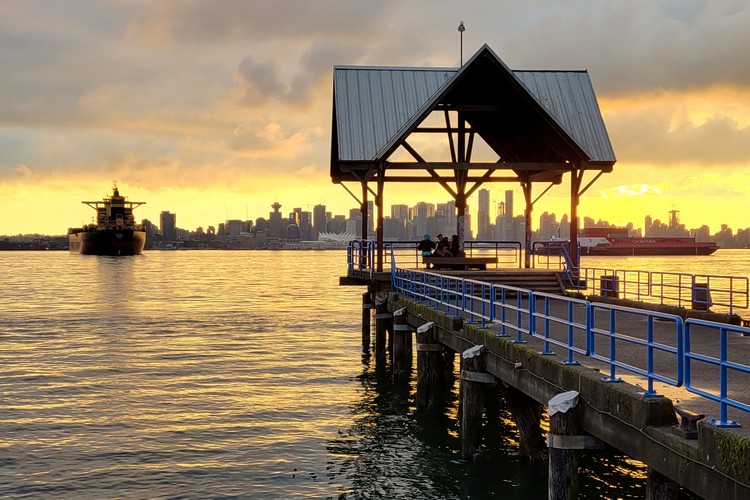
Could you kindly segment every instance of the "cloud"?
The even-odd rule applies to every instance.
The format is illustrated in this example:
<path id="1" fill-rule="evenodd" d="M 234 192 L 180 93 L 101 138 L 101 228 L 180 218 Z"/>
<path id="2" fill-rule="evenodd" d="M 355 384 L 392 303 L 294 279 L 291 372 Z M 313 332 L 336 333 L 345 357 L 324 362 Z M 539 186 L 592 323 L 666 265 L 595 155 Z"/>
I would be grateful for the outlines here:
<path id="1" fill-rule="evenodd" d="M 550 0 L 477 0 L 461 3 L 450 0 L 404 2 L 359 0 L 300 2 L 296 0 L 160 0 L 92 2 L 85 0 L 24 2 L 11 0 L 2 3 L 0 21 L 0 190 L 31 179 L 74 180 L 77 187 L 87 177 L 108 184 L 114 172 L 152 190 L 164 185 L 244 189 L 257 194 L 275 183 L 294 185 L 302 178 L 309 190 L 329 191 L 332 70 L 333 65 L 456 66 L 460 57 L 458 21 L 463 20 L 467 28 L 462 37 L 464 61 L 486 42 L 512 69 L 589 69 L 618 160 L 613 173 L 596 182 L 611 197 L 654 197 L 650 191 L 641 194 L 634 180 L 666 190 L 679 175 L 721 173 L 705 182 L 706 191 L 719 192 L 721 177 L 735 179 L 738 188 L 750 162 L 750 59 L 744 56 L 750 41 L 750 6 L 739 0 L 573 0 L 561 3 Z M 413 145 L 429 159 L 447 159 L 445 146 L 415 140 Z M 394 187 L 390 192 L 411 196 L 413 190 Z M 614 186 L 631 186 L 623 194 Z"/>
<path id="2" fill-rule="evenodd" d="M 629 185 L 621 185 L 612 187 L 601 191 L 602 198 L 626 197 L 652 195 L 661 195 L 661 189 L 656 186 L 651 186 L 647 184 L 633 184 Z"/>

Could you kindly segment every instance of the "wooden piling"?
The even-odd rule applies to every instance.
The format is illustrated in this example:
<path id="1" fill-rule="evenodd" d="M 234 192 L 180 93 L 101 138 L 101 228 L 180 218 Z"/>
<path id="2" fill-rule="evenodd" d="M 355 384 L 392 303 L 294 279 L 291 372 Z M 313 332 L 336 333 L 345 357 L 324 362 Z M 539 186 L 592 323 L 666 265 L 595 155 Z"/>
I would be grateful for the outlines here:
<path id="1" fill-rule="evenodd" d="M 519 433 L 519 445 L 521 455 L 532 461 L 544 460 L 547 456 L 547 446 L 542 432 L 541 425 L 543 406 L 532 398 L 512 386 L 500 384 L 500 391 L 507 407 L 510 411 Z"/>
<path id="2" fill-rule="evenodd" d="M 499 387 L 500 383 L 493 384 L 487 384 L 484 388 L 484 404 L 485 424 L 483 438 L 486 448 L 498 446 L 501 442 L 502 418 L 501 419 L 502 406 L 502 394 Z"/>
<path id="3" fill-rule="evenodd" d="M 495 378 L 486 372 L 485 349 L 483 345 L 478 345 L 466 350 L 462 354 L 462 363 L 460 388 L 462 407 L 461 425 L 460 429 L 463 459 L 472 460 L 474 456 L 481 452 L 481 435 L 485 384 L 495 384 Z"/>
<path id="4" fill-rule="evenodd" d="M 448 364 L 442 354 L 444 349 L 443 345 L 437 342 L 434 332 L 434 322 L 428 322 L 418 328 L 416 332 L 417 348 L 417 378 L 416 407 L 417 411 L 440 408 L 445 401 L 450 377 L 448 373 Z"/>
<path id="5" fill-rule="evenodd" d="M 677 500 L 680 496 L 680 488 L 678 484 L 650 467 L 648 469 L 646 492 L 646 500 Z"/>
<path id="6" fill-rule="evenodd" d="M 363 294 L 362 299 L 362 345 L 363 351 L 369 351 L 371 339 L 371 312 L 373 305 L 369 291 Z"/>
<path id="7" fill-rule="evenodd" d="M 407 322 L 407 316 L 406 309 L 402 308 L 394 312 L 393 321 L 394 325 L 392 354 L 391 363 L 394 380 L 408 381 L 411 369 L 413 353 L 412 352 L 412 333 L 413 329 Z"/>
<path id="8" fill-rule="evenodd" d="M 549 432 L 548 436 L 549 454 L 548 499 L 553 500 L 565 500 L 577 498 L 578 492 L 578 470 L 576 453 L 574 449 L 553 443 L 560 435 L 562 440 L 567 436 L 577 436 L 581 433 L 578 418 L 578 391 L 569 391 L 557 395 L 548 402 L 549 426 Z"/>
<path id="9" fill-rule="evenodd" d="M 387 322 L 390 318 L 387 308 L 387 300 L 383 297 L 375 296 L 375 352 L 376 366 L 385 366 L 386 354 L 386 334 Z"/>

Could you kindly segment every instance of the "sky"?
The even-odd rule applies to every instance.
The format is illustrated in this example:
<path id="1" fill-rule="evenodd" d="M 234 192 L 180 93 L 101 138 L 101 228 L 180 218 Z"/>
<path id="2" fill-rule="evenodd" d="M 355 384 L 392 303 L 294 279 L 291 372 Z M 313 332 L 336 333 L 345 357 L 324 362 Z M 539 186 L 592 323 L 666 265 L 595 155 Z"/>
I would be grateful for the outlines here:
<path id="1" fill-rule="evenodd" d="M 688 228 L 708 225 L 714 233 L 725 223 L 735 230 L 750 227 L 750 56 L 750 3 L 743 0 L 465 0 L 307 0 L 0 0 L 0 234 L 39 233 L 57 235 L 91 220 L 94 211 L 80 202 L 109 195 L 114 179 L 128 200 L 147 202 L 134 213 L 158 224 L 160 211 L 176 212 L 179 228 L 214 227 L 225 220 L 267 217 L 273 202 L 282 203 L 282 213 L 323 203 L 333 214 L 345 214 L 358 203 L 330 178 L 332 77 L 333 65 L 433 66 L 457 67 L 461 58 L 459 20 L 467 27 L 462 36 L 464 61 L 486 43 L 512 69 L 584 69 L 589 72 L 617 159 L 613 173 L 603 175 L 582 197 L 578 215 L 641 227 L 646 214 L 665 221 L 673 208 Z M 438 186 L 406 184 L 386 187 L 385 204 L 447 201 L 451 197 Z M 534 205 L 534 225 L 543 212 L 568 213 L 569 176 Z M 517 214 L 523 197 L 517 186 L 490 184 L 492 200 L 502 201 L 504 189 L 516 189 Z M 469 203 L 475 213 L 476 194 Z"/>

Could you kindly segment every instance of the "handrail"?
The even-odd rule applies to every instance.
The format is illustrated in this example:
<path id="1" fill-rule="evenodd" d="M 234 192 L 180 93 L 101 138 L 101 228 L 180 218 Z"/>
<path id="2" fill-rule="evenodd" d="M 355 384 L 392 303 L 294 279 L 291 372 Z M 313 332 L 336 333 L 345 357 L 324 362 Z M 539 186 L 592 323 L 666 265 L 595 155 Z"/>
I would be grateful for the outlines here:
<path id="1" fill-rule="evenodd" d="M 590 354 L 590 333 L 591 329 L 590 318 L 592 304 L 586 300 L 543 292 L 532 292 L 533 299 L 532 308 L 533 325 L 531 335 L 544 341 L 544 350 L 539 354 L 546 355 L 556 354 L 548 349 L 551 344 L 567 349 L 567 358 L 562 364 L 574 365 L 581 364 L 572 357 L 574 352 L 587 356 Z M 552 314 L 550 310 L 553 303 L 559 303 L 564 304 L 566 311 L 566 318 L 560 318 Z M 552 337 L 554 326 L 561 326 L 565 328 L 566 340 L 562 341 Z M 583 347 L 576 345 L 575 336 L 576 331 L 583 334 Z M 540 322 L 544 326 L 543 331 L 539 328 Z M 576 320 L 576 306 L 578 310 L 578 320 Z M 543 307 L 538 306 L 541 298 Z"/>
<path id="2" fill-rule="evenodd" d="M 708 310 L 712 307 L 734 314 L 737 309 L 748 309 L 750 305 L 750 278 L 734 276 L 701 274 L 695 275 L 684 273 L 652 271 L 624 270 L 597 268 L 580 268 L 582 281 L 585 285 L 584 291 L 590 293 L 601 292 L 607 284 L 605 291 L 621 298 L 628 298 L 640 301 L 652 301 L 664 305 L 672 305 L 702 310 Z M 600 290 L 595 288 L 600 284 Z"/>
<path id="3" fill-rule="evenodd" d="M 375 243 L 370 240 L 351 240 L 347 247 L 347 268 L 350 274 L 357 274 L 367 276 L 371 278 L 374 272 L 375 264 L 374 253 L 375 255 Z"/>
<path id="4" fill-rule="evenodd" d="M 616 369 L 620 368 L 647 378 L 648 387 L 644 395 L 648 397 L 656 396 L 653 386 L 655 380 L 677 387 L 683 385 L 683 321 L 681 316 L 603 303 L 592 303 L 589 320 L 590 328 L 590 340 L 589 344 L 591 357 L 609 364 L 610 372 L 609 376 L 601 380 L 609 382 L 617 382 L 621 380 L 616 375 Z M 617 359 L 618 341 L 627 344 L 641 346 L 646 348 L 646 369 Z M 646 318 L 646 340 L 622 333 L 617 329 L 617 312 L 621 313 L 620 317 L 625 316 L 634 316 L 641 320 Z M 662 352 L 674 355 L 674 368 L 676 372 L 676 378 L 655 371 L 654 352 Z M 674 331 L 660 332 L 660 337 L 665 337 L 672 333 L 675 345 L 668 345 L 655 340 L 655 327 L 654 322 L 658 319 L 663 326 L 667 323 L 674 323 Z M 609 343 L 607 356 L 598 353 L 596 347 L 596 340 L 598 336 L 606 337 Z M 597 327 L 596 311 L 603 311 L 607 313 L 607 328 L 601 328 Z"/>
<path id="5" fill-rule="evenodd" d="M 735 408 L 750 413 L 750 405 L 737 401 L 730 396 L 728 381 L 730 373 L 738 373 L 750 374 L 750 367 L 730 360 L 728 356 L 728 333 L 750 336 L 750 328 L 737 326 L 690 318 L 685 323 L 685 386 L 688 391 L 719 403 L 720 413 L 720 419 L 709 419 L 708 423 L 717 427 L 739 427 L 738 423 L 728 419 L 728 407 Z M 693 327 L 700 327 L 714 332 L 719 331 L 719 357 L 694 352 L 691 347 L 691 336 Z M 691 370 L 693 362 L 699 362 L 718 367 L 719 371 L 719 384 L 718 393 L 705 389 L 700 389 L 694 385 Z"/>
<path id="6" fill-rule="evenodd" d="M 522 267 L 522 244 L 517 241 L 470 240 L 465 242 L 465 253 L 467 257 L 480 256 L 490 256 L 498 259 L 493 267 Z M 421 254 L 417 249 L 418 241 L 401 241 L 397 242 L 384 242 L 386 262 L 398 259 L 401 264 L 418 268 L 424 265 Z"/>
<path id="7" fill-rule="evenodd" d="M 728 334 L 750 335 L 750 328 L 702 320 L 690 319 L 684 322 L 680 316 L 604 303 L 597 303 L 566 296 L 546 293 L 420 270 L 392 266 L 394 290 L 403 296 L 456 316 L 465 315 L 468 322 L 480 322 L 482 327 L 495 325 L 499 326 L 498 336 L 510 337 L 508 331 L 515 331 L 514 343 L 523 343 L 529 335 L 544 341 L 542 355 L 552 355 L 551 344 L 567 350 L 563 364 L 577 364 L 574 355 L 587 357 L 606 363 L 610 371 L 602 380 L 608 382 L 619 382 L 618 371 L 626 371 L 645 378 L 647 382 L 644 397 L 658 396 L 653 383 L 659 382 L 676 387 L 684 386 L 690 391 L 720 404 L 720 419 L 710 422 L 718 426 L 737 425 L 726 417 L 728 407 L 750 413 L 750 404 L 732 397 L 728 382 L 729 373 L 750 374 L 750 366 L 746 362 L 728 359 Z M 703 329 L 713 329 L 719 332 L 719 357 L 693 351 L 690 343 L 691 329 L 699 326 Z M 697 386 L 691 375 L 691 364 L 706 363 L 719 368 L 721 377 L 715 391 Z M 624 332 L 626 321 L 635 321 L 635 331 L 642 328 L 643 338 Z M 562 304 L 565 312 L 559 312 L 560 307 L 550 307 L 555 302 Z"/>

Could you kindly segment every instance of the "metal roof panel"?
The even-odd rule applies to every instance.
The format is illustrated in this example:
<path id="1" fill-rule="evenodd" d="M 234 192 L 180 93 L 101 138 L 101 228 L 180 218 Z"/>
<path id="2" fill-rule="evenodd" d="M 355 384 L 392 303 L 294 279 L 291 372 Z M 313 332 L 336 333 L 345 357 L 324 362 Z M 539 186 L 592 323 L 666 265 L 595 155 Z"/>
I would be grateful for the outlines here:
<path id="1" fill-rule="evenodd" d="M 337 133 L 338 157 L 333 162 L 374 162 L 378 154 L 391 143 L 406 132 L 407 128 L 436 96 L 454 77 L 459 70 L 451 68 L 377 67 L 335 66 L 334 71 L 334 107 Z M 616 160 L 588 73 L 582 70 L 566 71 L 511 71 L 548 113 L 589 157 L 591 162 L 613 164 Z"/>
<path id="2" fill-rule="evenodd" d="M 334 94 L 336 117 L 338 128 L 339 161 L 369 161 L 375 158 L 377 152 L 405 126 L 409 121 L 454 74 L 456 69 L 434 68 L 345 67 L 334 67 Z"/>
<path id="3" fill-rule="evenodd" d="M 588 73 L 582 70 L 570 71 L 521 71 L 513 70 L 514 75 L 524 84 L 540 103 L 558 122 L 589 156 L 592 162 L 616 162 L 614 153 Z"/>

